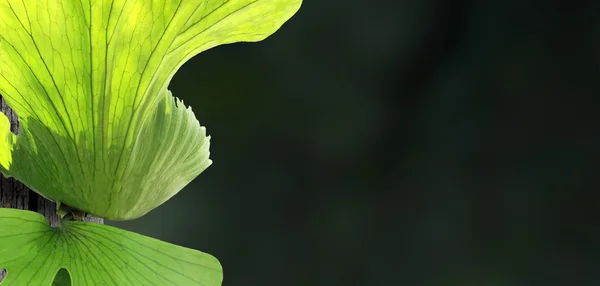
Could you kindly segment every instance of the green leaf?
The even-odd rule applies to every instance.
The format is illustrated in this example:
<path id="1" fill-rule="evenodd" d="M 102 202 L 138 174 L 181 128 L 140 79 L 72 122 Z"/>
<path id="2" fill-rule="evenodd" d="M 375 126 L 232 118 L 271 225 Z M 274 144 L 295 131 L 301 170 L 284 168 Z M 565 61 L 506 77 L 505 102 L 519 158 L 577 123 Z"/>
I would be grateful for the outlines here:
<path id="1" fill-rule="evenodd" d="M 218 261 L 211 255 L 171 244 L 105 225 L 80 222 L 64 222 L 60 228 L 51 228 L 43 216 L 34 212 L 11 209 L 0 209 L 0 267 L 7 269 L 7 276 L 1 285 L 52 285 L 52 283 L 64 283 L 71 279 L 72 285 L 199 285 L 207 286 L 222 285 L 222 270 Z M 64 269 L 69 272 L 61 274 L 60 269 Z"/>
<path id="2" fill-rule="evenodd" d="M 115 220 L 125 220 L 140 217 L 172 197 L 211 164 L 209 157 L 209 138 L 196 119 L 194 113 L 171 95 L 167 88 L 177 69 L 186 61 L 198 53 L 218 45 L 242 41 L 249 42 L 262 40 L 273 33 L 299 9 L 302 0 L 53 0 L 0 0 L 0 93 L 21 119 L 20 132 L 16 139 L 9 131 L 4 117 L 0 116 L 0 169 L 5 175 L 14 177 L 45 197 L 97 216 Z"/>

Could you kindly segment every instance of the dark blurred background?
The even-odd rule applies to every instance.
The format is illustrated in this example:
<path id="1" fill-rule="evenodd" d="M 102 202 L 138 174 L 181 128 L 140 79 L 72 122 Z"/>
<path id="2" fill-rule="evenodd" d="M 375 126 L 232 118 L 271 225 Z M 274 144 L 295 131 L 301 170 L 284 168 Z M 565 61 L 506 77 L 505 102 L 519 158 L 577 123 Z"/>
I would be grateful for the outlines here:
<path id="1" fill-rule="evenodd" d="M 169 88 L 192 107 L 212 137 L 211 155 L 214 164 L 174 198 L 146 216 L 135 221 L 113 224 L 173 243 L 212 253 L 223 263 L 225 286 L 392 285 L 600 285 L 600 239 L 598 171 L 600 160 L 600 136 L 597 97 L 600 90 L 600 1 L 462 1 L 422 0 L 370 1 L 339 0 L 335 1 L 305 1 L 299 13 L 270 38 L 260 43 L 222 46 L 198 55 L 179 70 Z"/>

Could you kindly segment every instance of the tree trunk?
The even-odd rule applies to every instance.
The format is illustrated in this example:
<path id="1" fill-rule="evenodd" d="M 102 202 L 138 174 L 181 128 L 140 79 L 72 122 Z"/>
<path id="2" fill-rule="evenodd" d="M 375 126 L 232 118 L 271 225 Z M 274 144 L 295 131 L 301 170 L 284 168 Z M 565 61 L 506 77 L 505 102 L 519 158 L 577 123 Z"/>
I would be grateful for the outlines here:
<path id="1" fill-rule="evenodd" d="M 0 174 L 0 207 L 5 208 L 13 208 L 34 211 L 44 215 L 52 227 L 58 226 L 60 222 L 60 218 L 56 213 L 56 204 L 44 198 L 28 188 L 24 185 L 13 178 L 8 179 Z M 0 95 L 0 110 L 9 118 L 11 125 L 11 131 L 17 135 L 19 127 L 17 116 L 5 103 Z M 102 224 L 104 220 L 100 218 L 88 217 L 85 221 L 98 223 Z M 5 275 L 5 271 L 0 269 L 0 282 Z"/>

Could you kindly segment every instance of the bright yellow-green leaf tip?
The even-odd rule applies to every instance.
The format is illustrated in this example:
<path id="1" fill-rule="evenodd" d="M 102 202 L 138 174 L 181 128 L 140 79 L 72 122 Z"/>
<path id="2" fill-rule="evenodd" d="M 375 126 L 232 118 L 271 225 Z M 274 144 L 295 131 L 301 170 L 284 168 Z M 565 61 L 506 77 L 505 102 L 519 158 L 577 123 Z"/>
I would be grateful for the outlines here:
<path id="1" fill-rule="evenodd" d="M 4 114 L 0 113 L 0 169 L 3 173 L 7 173 L 7 171 L 10 167 L 12 160 L 12 146 L 14 142 L 14 138 L 15 136 L 11 133 L 10 128 L 10 123 L 8 119 Z"/>
<path id="2" fill-rule="evenodd" d="M 43 196 L 97 216 L 115 220 L 133 219 L 142 216 L 174 195 L 210 165 L 209 152 L 209 138 L 191 110 L 172 96 L 167 87 L 176 70 L 187 60 L 203 51 L 221 44 L 259 41 L 272 34 L 299 9 L 302 0 L 71 0 L 5 0 L 0 2 L 0 93 L 21 119 L 20 134 L 14 139 L 8 130 L 7 118 L 0 116 L 0 169 L 5 175 L 13 176 Z"/>

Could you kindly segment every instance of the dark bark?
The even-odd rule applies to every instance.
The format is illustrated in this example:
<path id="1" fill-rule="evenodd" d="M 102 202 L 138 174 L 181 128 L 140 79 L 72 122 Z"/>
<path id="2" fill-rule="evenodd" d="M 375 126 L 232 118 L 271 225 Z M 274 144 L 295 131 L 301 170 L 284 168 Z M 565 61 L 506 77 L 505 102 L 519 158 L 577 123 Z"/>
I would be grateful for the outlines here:
<path id="1" fill-rule="evenodd" d="M 56 204 L 48 200 L 31 190 L 21 183 L 11 178 L 8 179 L 0 174 L 0 207 L 5 208 L 13 208 L 34 211 L 44 215 L 52 227 L 58 226 L 60 222 L 60 218 L 56 214 Z M 11 131 L 16 134 L 18 133 L 19 125 L 17 116 L 6 104 L 0 95 L 0 110 L 9 118 L 11 125 Z M 99 223 L 103 223 L 103 218 L 87 217 L 84 221 Z M 5 271 L 0 269 L 0 282 L 5 275 Z"/>

